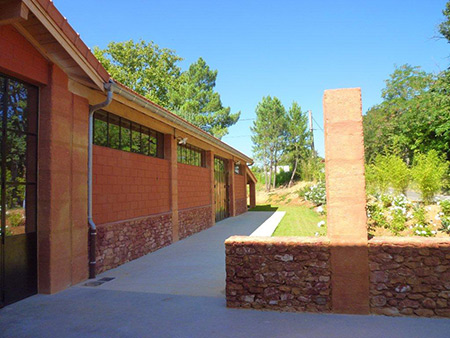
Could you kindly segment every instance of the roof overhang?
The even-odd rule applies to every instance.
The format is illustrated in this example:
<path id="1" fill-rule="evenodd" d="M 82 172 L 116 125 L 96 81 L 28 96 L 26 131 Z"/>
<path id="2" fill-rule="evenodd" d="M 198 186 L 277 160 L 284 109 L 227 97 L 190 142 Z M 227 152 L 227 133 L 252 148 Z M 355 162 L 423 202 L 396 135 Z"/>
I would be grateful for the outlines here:
<path id="1" fill-rule="evenodd" d="M 250 168 L 247 167 L 246 169 L 247 171 L 247 180 L 250 181 L 251 181 L 256 184 L 257 182 L 257 180 L 254 174 L 250 169 Z M 248 181 L 247 183 L 249 183 Z"/>
<path id="2" fill-rule="evenodd" d="M 89 87 L 104 91 L 104 83 L 108 81 L 110 77 L 104 68 L 81 39 L 79 35 L 70 25 L 65 17 L 59 12 L 51 1 L 47 0 L 0 0 L 0 25 L 5 24 L 11 24 L 46 58 L 53 63 L 57 65 L 71 78 Z"/>

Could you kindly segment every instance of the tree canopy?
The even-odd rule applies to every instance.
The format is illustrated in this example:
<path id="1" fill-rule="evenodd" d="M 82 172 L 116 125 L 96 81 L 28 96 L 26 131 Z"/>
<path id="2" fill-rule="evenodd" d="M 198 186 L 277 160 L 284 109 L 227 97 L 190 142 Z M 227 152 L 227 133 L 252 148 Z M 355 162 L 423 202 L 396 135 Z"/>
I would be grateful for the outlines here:
<path id="1" fill-rule="evenodd" d="M 256 119 L 251 128 L 253 145 L 253 151 L 256 159 L 262 162 L 264 169 L 266 186 L 266 190 L 276 186 L 276 173 L 279 162 L 291 163 L 293 167 L 290 184 L 291 184 L 297 169 L 298 161 L 307 156 L 310 139 L 310 134 L 307 127 L 307 118 L 305 114 L 298 103 L 294 102 L 287 112 L 280 100 L 277 97 L 265 96 L 258 104 L 256 108 Z"/>
<path id="2" fill-rule="evenodd" d="M 228 127 L 236 123 L 240 117 L 240 112 L 233 114 L 230 113 L 230 107 L 223 107 L 219 93 L 214 91 L 215 84 L 218 72 L 211 69 L 201 57 L 195 63 L 191 64 L 187 71 L 182 73 L 179 79 L 179 85 L 177 89 L 171 91 L 171 96 L 170 101 L 175 111 L 182 117 L 193 124 L 202 128 L 213 135 L 220 138 L 228 133 Z"/>
<path id="3" fill-rule="evenodd" d="M 450 89 L 450 74 L 448 70 L 436 75 L 422 71 L 419 67 L 413 67 L 409 65 L 398 66 L 387 81 L 382 93 L 383 102 L 369 109 L 363 119 L 366 159 L 369 163 L 373 162 L 378 154 L 394 154 L 402 157 L 406 163 L 411 164 L 415 153 L 425 153 L 433 149 L 450 159 L 450 100 L 448 96 Z"/>
<path id="4" fill-rule="evenodd" d="M 220 94 L 214 90 L 218 72 L 211 69 L 201 57 L 191 65 L 188 70 L 182 71 L 179 64 L 183 59 L 172 50 L 160 47 L 154 43 L 142 41 L 136 42 L 130 40 L 123 42 L 112 42 L 104 49 L 94 48 L 94 53 L 112 77 L 156 103 L 171 110 L 188 121 L 215 136 L 220 138 L 228 133 L 228 127 L 235 124 L 239 120 L 240 113 L 231 113 L 230 107 L 224 107 L 221 101 Z"/>

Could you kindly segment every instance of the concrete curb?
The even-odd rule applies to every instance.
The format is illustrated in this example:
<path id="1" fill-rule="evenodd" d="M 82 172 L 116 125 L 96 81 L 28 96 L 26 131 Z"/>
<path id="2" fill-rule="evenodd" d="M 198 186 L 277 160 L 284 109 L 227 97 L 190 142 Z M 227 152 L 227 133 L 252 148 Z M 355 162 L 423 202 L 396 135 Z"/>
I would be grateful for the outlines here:
<path id="1" fill-rule="evenodd" d="M 254 236 L 271 237 L 278 225 L 280 223 L 286 212 L 284 211 L 276 211 L 273 215 L 257 228 L 250 236 Z"/>

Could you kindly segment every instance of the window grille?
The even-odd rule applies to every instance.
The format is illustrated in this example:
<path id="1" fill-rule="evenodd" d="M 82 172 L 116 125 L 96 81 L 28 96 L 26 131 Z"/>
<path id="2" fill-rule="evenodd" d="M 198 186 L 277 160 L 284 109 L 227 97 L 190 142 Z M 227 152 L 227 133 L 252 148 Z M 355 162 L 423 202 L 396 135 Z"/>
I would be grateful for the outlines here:
<path id="1" fill-rule="evenodd" d="M 111 148 L 160 158 L 164 158 L 164 135 L 161 133 L 111 113 L 101 110 L 94 113 L 94 144 Z"/>

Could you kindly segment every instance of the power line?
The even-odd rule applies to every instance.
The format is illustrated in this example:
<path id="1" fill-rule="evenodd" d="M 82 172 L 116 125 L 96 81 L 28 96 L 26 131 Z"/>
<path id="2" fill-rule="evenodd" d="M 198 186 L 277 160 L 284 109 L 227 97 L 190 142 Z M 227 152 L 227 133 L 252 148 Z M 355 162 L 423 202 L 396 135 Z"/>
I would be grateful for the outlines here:
<path id="1" fill-rule="evenodd" d="M 319 129 L 323 132 L 324 132 L 323 128 L 320 126 L 314 118 L 313 116 L 312 119 L 313 121 Z"/>

